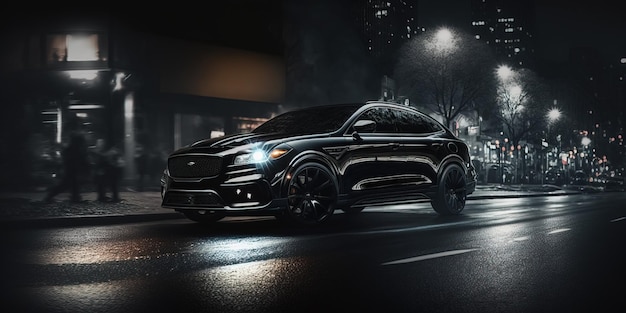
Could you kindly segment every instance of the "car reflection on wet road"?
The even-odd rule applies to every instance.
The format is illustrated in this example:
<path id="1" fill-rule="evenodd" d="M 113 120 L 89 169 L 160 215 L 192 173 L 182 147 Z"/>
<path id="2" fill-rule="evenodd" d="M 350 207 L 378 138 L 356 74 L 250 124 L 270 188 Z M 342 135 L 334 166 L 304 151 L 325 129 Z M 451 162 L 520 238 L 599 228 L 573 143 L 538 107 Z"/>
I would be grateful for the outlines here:
<path id="1" fill-rule="evenodd" d="M 5 296 L 22 311 L 55 312 L 130 312 L 173 309 L 189 312 L 261 312 L 339 310 L 377 312 L 384 311 L 439 312 L 566 311 L 621 303 L 621 289 L 609 286 L 621 284 L 626 276 L 621 238 L 626 234 L 626 212 L 621 204 L 626 196 L 622 193 L 613 193 L 470 201 L 462 216 L 441 218 L 425 204 L 372 208 L 357 216 L 337 214 L 329 224 L 319 228 L 304 229 L 285 226 L 270 218 L 232 218 L 207 227 L 184 220 L 109 226 L 21 230 L 4 238 L 20 238 L 10 248 L 15 262 L 5 260 L 3 266 Z"/>

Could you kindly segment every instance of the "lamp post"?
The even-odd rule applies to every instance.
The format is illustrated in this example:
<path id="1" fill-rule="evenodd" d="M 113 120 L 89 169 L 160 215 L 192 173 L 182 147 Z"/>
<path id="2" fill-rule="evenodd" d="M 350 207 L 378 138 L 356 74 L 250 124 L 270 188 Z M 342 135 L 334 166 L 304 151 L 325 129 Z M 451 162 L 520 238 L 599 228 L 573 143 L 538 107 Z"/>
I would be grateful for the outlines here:
<path id="1" fill-rule="evenodd" d="M 559 120 L 561 116 L 561 112 L 558 108 L 554 107 L 548 111 L 547 116 L 548 121 L 547 125 L 548 127 L 548 137 L 550 137 L 551 136 L 550 131 L 551 126 Z M 560 141 L 560 138 L 556 140 Z"/>
<path id="2" fill-rule="evenodd" d="M 441 27 L 435 32 L 429 35 L 429 37 L 425 42 L 426 53 L 432 56 L 433 60 L 432 66 L 437 70 L 434 74 L 441 85 L 437 95 L 438 99 L 446 99 L 447 87 L 448 84 L 454 83 L 449 72 L 450 63 L 455 63 L 457 53 L 462 40 L 452 29 L 445 27 Z M 436 104 L 439 108 L 439 112 L 442 116 L 447 126 L 453 129 L 451 124 L 453 115 L 455 117 L 455 111 L 453 106 L 453 102 L 448 103 L 437 100 Z"/>

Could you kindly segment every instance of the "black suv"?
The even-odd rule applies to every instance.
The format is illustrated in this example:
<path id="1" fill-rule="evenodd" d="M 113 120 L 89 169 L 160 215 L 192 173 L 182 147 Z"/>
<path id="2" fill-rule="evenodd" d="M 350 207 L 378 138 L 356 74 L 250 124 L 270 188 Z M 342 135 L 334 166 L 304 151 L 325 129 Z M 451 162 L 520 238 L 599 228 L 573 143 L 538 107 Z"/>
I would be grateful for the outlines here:
<path id="1" fill-rule="evenodd" d="M 443 215 L 457 215 L 464 209 L 467 195 L 475 191 L 476 173 L 470 159 L 468 146 L 436 120 L 410 106 L 375 101 L 355 104 L 342 104 L 310 107 L 281 114 L 267 121 L 251 132 L 198 141 L 170 154 L 161 181 L 162 207 L 175 209 L 190 219 L 199 222 L 214 222 L 227 216 L 258 215 L 270 215 L 305 224 L 320 224 L 327 220 L 337 208 L 347 213 L 357 213 L 370 206 L 430 200 L 435 211 Z"/>

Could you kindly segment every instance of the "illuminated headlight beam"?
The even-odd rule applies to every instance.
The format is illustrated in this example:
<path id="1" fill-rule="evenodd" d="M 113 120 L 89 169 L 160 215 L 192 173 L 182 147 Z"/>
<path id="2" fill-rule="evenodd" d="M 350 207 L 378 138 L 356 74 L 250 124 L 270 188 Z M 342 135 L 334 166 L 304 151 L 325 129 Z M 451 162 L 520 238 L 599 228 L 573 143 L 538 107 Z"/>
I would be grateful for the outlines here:
<path id="1" fill-rule="evenodd" d="M 233 162 L 234 165 L 240 165 L 261 163 L 267 161 L 271 159 L 275 159 L 279 158 L 284 155 L 290 151 L 289 149 L 279 148 L 275 148 L 268 152 L 260 149 L 259 150 L 255 150 L 249 153 L 243 154 L 236 156 Z"/>

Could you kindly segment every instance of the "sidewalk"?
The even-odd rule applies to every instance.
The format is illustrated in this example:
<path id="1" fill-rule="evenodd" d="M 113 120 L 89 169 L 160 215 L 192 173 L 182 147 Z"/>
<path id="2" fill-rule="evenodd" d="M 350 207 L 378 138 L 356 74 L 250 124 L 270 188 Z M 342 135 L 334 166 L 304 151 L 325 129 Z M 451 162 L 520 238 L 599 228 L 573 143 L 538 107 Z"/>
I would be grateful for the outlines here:
<path id="1" fill-rule="evenodd" d="M 184 217 L 179 213 L 169 209 L 160 208 L 161 198 L 158 191 L 150 191 L 138 192 L 127 189 L 120 192 L 121 202 L 98 202 L 96 192 L 82 192 L 82 202 L 71 202 L 69 193 L 60 193 L 51 204 L 44 202 L 45 192 L 41 191 L 31 192 L 16 192 L 12 193 L 0 192 L 0 224 L 20 224 L 39 225 L 43 224 L 58 225 L 77 225 L 98 223 L 102 224 L 111 223 L 135 222 Z"/>
<path id="2" fill-rule="evenodd" d="M 52 203 L 44 203 L 45 192 L 20 192 L 14 193 L 0 192 L 0 224 L 7 225 L 61 225 L 108 224 L 182 218 L 183 215 L 171 209 L 160 208 L 161 200 L 159 191 L 147 191 L 139 192 L 127 189 L 119 193 L 122 201 L 118 202 L 101 202 L 96 200 L 97 196 L 95 192 L 86 192 L 82 194 L 84 201 L 76 203 L 69 201 L 69 194 L 65 193 L 58 195 Z M 524 197 L 550 195 L 561 195 L 575 193 L 590 192 L 579 188 L 562 188 L 551 185 L 504 185 L 492 184 L 490 185 L 479 185 L 474 193 L 468 196 L 468 200 L 478 199 Z"/>

